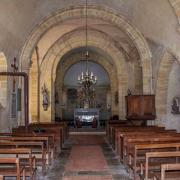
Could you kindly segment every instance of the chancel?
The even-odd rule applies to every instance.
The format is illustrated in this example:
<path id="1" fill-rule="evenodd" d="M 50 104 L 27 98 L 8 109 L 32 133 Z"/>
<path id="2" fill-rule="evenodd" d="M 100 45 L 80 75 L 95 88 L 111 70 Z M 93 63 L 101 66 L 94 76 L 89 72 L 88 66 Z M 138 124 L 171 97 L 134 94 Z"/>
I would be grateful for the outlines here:
<path id="1" fill-rule="evenodd" d="M 109 180 L 117 179 L 138 180 L 152 180 L 180 179 L 180 65 L 180 0 L 138 0 L 134 1 L 116 0 L 84 0 L 78 1 L 70 0 L 66 1 L 56 0 L 0 0 L 0 7 L 0 154 L 0 179 L 56 180 L 85 180 L 89 179 L 98 180 L 102 179 Z"/>

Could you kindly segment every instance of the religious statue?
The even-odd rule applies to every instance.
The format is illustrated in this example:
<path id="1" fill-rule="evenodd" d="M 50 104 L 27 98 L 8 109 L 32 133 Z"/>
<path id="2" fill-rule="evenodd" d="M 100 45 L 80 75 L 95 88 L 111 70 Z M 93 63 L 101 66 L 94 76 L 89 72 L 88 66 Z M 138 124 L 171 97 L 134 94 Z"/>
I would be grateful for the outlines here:
<path id="1" fill-rule="evenodd" d="M 127 94 L 128 96 L 132 95 L 132 93 L 130 89 L 127 90 Z"/>
<path id="2" fill-rule="evenodd" d="M 174 97 L 172 101 L 172 105 L 171 108 L 172 108 L 171 112 L 174 114 L 180 114 L 180 98 L 176 97 Z"/>
<path id="3" fill-rule="evenodd" d="M 43 104 L 44 111 L 47 111 L 49 104 L 49 100 L 48 95 L 49 97 L 48 92 L 48 90 L 46 86 L 45 87 L 45 83 L 44 86 L 43 86 L 41 91 L 43 96 L 43 101 L 42 106 Z"/>

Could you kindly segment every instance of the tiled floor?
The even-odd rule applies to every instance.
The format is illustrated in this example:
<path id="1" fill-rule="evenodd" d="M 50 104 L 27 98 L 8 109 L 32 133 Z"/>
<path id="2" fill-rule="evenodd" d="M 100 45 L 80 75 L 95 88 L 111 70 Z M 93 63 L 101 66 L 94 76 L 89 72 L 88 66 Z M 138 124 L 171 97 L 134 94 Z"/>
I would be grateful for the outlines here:
<path id="1" fill-rule="evenodd" d="M 123 165 L 119 161 L 113 152 L 111 148 L 105 141 L 105 137 L 101 135 L 72 135 L 66 142 L 65 146 L 62 151 L 55 160 L 52 165 L 47 171 L 45 175 L 38 174 L 37 180 L 128 180 L 130 179 Z"/>

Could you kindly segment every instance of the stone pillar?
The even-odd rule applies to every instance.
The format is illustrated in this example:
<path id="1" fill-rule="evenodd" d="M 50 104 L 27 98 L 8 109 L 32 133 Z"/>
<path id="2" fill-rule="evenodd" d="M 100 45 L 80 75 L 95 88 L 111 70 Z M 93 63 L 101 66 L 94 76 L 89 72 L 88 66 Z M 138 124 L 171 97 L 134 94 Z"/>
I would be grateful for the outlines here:
<path id="1" fill-rule="evenodd" d="M 161 126 L 163 125 L 162 118 L 163 120 L 163 116 L 165 116 L 167 112 L 167 99 L 168 87 L 169 75 L 172 68 L 172 64 L 173 64 L 175 58 L 169 52 L 165 52 L 165 53 L 161 61 L 160 65 L 157 79 L 156 92 L 156 110 L 157 116 L 156 125 Z"/>

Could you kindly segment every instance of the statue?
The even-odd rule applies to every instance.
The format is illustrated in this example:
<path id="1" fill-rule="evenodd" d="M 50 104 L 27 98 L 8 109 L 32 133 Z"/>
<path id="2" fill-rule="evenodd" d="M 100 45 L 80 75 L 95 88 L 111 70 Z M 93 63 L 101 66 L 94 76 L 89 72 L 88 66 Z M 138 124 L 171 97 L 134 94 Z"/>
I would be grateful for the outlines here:
<path id="1" fill-rule="evenodd" d="M 176 97 L 174 97 L 172 101 L 172 103 L 171 110 L 172 108 L 171 113 L 176 114 L 180 114 L 180 98 Z"/>
<path id="2" fill-rule="evenodd" d="M 130 89 L 127 90 L 127 94 L 128 96 L 132 95 L 132 93 Z"/>
<path id="3" fill-rule="evenodd" d="M 46 86 L 45 87 L 45 83 L 41 90 L 43 97 L 43 101 L 42 106 L 43 104 L 44 111 L 47 111 L 49 105 L 49 101 L 48 98 L 49 100 L 48 95 L 48 90 Z"/>

